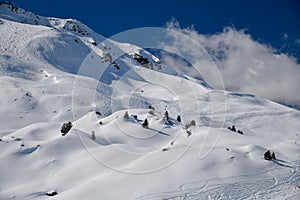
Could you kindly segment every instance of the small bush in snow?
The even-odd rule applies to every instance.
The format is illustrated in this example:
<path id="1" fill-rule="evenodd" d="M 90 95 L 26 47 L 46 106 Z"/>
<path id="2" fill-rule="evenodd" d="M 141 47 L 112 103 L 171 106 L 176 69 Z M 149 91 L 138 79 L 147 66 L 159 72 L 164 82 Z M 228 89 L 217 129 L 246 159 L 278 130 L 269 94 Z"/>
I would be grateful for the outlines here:
<path id="1" fill-rule="evenodd" d="M 193 134 L 192 133 L 192 132 L 188 130 L 185 132 L 187 133 L 187 137 L 188 137 Z"/>
<path id="2" fill-rule="evenodd" d="M 243 135 L 243 131 L 239 130 L 236 129 L 235 125 L 231 126 L 233 127 L 228 127 L 228 129 L 234 132 L 236 132 Z"/>
<path id="3" fill-rule="evenodd" d="M 196 124 L 195 120 L 192 120 L 190 123 L 186 124 L 184 129 L 187 129 L 185 130 L 189 129 L 190 126 L 196 126 Z"/>
<path id="4" fill-rule="evenodd" d="M 148 105 L 148 109 L 156 110 L 155 109 L 154 107 L 150 105 L 149 107 Z"/>
<path id="5" fill-rule="evenodd" d="M 57 191 L 49 191 L 45 193 L 47 194 L 45 195 L 50 196 L 54 196 L 58 194 Z"/>
<path id="6" fill-rule="evenodd" d="M 72 126 L 72 122 L 67 122 L 66 124 L 65 122 L 61 128 L 62 137 L 63 136 L 65 136 L 71 129 L 73 125 Z"/>
<path id="7" fill-rule="evenodd" d="M 149 114 L 154 115 L 154 110 L 149 110 Z"/>
<path id="8" fill-rule="evenodd" d="M 149 106 L 149 114 L 154 115 L 155 108 L 151 106 Z"/>
<path id="9" fill-rule="evenodd" d="M 120 70 L 120 66 L 114 61 L 112 63 L 116 70 Z"/>
<path id="10" fill-rule="evenodd" d="M 272 160 L 272 158 L 270 150 L 269 150 L 265 152 L 264 157 L 265 160 Z"/>
<path id="11" fill-rule="evenodd" d="M 142 56 L 138 54 L 134 54 L 133 57 L 137 62 L 143 65 L 145 64 L 149 64 L 150 63 L 148 59 L 143 57 Z"/>

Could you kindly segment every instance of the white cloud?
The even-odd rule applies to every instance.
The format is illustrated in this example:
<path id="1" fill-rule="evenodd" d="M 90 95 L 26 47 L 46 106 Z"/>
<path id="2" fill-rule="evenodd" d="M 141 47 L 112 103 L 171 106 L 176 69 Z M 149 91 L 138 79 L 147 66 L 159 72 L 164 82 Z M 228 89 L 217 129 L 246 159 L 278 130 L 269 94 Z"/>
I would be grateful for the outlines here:
<path id="1" fill-rule="evenodd" d="M 256 41 L 248 34 L 243 30 L 237 30 L 230 27 L 224 28 L 223 32 L 210 35 L 199 34 L 194 28 L 180 28 L 179 23 L 173 20 L 167 24 L 168 28 L 182 32 L 202 45 L 210 54 L 220 70 L 225 86 L 226 90 L 243 93 L 248 93 L 253 94 L 274 100 L 283 103 L 300 107 L 300 66 L 295 59 L 284 54 L 280 53 L 271 47 Z M 184 51 L 189 51 L 189 54 L 193 56 L 193 64 L 201 68 L 203 65 L 203 56 L 199 54 L 199 49 L 193 47 L 193 45 L 180 38 L 177 34 L 173 34 L 173 44 L 163 45 L 162 48 L 171 52 L 178 48 Z M 172 60 L 172 57 L 164 55 L 163 59 L 166 63 L 178 68 L 182 67 L 182 63 Z M 215 88 L 222 89 L 222 85 L 212 75 L 207 82 Z M 185 69 L 184 72 L 191 76 L 195 73 Z M 205 70 L 200 73 L 205 73 L 209 74 L 211 72 Z"/>

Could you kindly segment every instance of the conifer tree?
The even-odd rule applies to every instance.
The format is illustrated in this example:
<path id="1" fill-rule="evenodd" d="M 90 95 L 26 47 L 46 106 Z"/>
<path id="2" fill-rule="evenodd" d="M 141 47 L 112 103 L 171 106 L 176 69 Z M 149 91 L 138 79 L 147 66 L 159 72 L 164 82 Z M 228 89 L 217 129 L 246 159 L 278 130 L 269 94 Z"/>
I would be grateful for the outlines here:
<path id="1" fill-rule="evenodd" d="M 149 125 L 147 117 L 142 124 L 143 127 L 145 128 L 149 128 Z"/>
<path id="2" fill-rule="evenodd" d="M 126 111 L 123 117 L 125 118 L 123 119 L 129 119 L 129 116 L 128 111 Z"/>
<path id="3" fill-rule="evenodd" d="M 165 121 L 169 121 L 169 116 L 168 111 L 165 111 L 164 115 L 164 119 Z"/>
<path id="4" fill-rule="evenodd" d="M 73 126 L 71 122 L 67 122 L 66 124 L 65 122 L 61 128 L 62 137 L 63 136 L 64 136 L 71 130 L 72 126 Z"/>
<path id="5" fill-rule="evenodd" d="M 265 152 L 264 157 L 265 160 L 272 160 L 272 158 L 270 150 L 269 150 Z"/>
<path id="6" fill-rule="evenodd" d="M 196 126 L 196 124 L 195 120 L 193 120 L 190 122 L 190 126 Z"/>
<path id="7" fill-rule="evenodd" d="M 92 131 L 91 135 L 91 139 L 94 140 L 96 139 L 96 136 L 94 131 Z"/>
<path id="8" fill-rule="evenodd" d="M 274 151 L 271 156 L 271 158 L 276 160 L 276 157 Z"/>

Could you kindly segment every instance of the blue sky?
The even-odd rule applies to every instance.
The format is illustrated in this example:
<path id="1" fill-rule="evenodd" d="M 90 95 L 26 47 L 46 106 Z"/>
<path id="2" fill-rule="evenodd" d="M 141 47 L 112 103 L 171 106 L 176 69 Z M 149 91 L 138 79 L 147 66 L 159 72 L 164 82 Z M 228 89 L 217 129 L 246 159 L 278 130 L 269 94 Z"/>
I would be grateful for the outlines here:
<path id="1" fill-rule="evenodd" d="M 212 34 L 222 31 L 223 27 L 228 26 L 233 26 L 239 29 L 245 29 L 257 40 L 264 43 L 270 44 L 276 48 L 294 55 L 300 60 L 300 2 L 296 0 L 223 0 L 212 0 L 206 1 L 198 0 L 174 0 L 172 1 L 162 0 L 140 1 L 142 0 L 120 1 L 116 0 L 112 1 L 108 0 L 104 1 L 88 0 L 81 1 L 73 0 L 53 0 L 49 1 L 23 0 L 13 0 L 13 4 L 40 15 L 64 18 L 74 18 L 81 21 L 100 34 L 108 37 L 123 31 L 134 28 L 152 26 L 152 27 L 163 26 L 173 17 L 177 19 L 183 27 L 187 26 L 194 25 L 197 31 L 204 34 L 208 33 Z"/>

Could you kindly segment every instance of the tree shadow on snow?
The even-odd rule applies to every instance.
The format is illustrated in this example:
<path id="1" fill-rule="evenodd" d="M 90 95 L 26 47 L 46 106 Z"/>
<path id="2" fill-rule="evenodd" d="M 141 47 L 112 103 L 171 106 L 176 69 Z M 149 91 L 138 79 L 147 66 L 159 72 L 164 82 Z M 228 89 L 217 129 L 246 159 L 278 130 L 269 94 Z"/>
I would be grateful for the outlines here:
<path id="1" fill-rule="evenodd" d="M 286 161 L 275 159 L 277 160 L 272 160 L 272 162 L 279 165 L 284 167 L 293 168 L 293 167 L 286 164 L 284 163 L 288 163 Z"/>
<path id="2" fill-rule="evenodd" d="M 159 133 L 160 134 L 167 136 L 170 136 L 170 134 L 160 131 L 156 130 L 152 128 L 148 128 L 148 129 Z"/>

